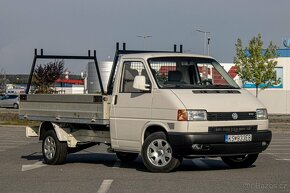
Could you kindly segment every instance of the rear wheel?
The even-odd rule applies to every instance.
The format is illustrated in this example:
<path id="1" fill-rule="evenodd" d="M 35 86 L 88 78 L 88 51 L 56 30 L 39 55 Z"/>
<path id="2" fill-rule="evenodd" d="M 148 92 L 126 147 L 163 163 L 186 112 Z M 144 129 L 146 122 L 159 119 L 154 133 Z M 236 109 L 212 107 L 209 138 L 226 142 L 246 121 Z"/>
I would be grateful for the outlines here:
<path id="1" fill-rule="evenodd" d="M 251 166 L 257 159 L 259 154 L 246 154 L 248 155 L 231 156 L 229 156 L 221 157 L 224 162 L 225 163 L 229 166 L 233 168 L 246 168 Z"/>
<path id="2" fill-rule="evenodd" d="M 166 135 L 162 132 L 157 132 L 150 135 L 146 138 L 142 147 L 142 151 L 141 152 L 144 164 L 150 172 L 169 172 L 173 170 L 180 165 L 180 163 L 181 159 L 178 159 L 178 157 L 174 155 L 171 147 L 167 139 Z"/>
<path id="3" fill-rule="evenodd" d="M 67 143 L 65 142 L 60 142 L 57 137 L 54 131 L 52 130 L 50 130 L 45 133 L 43 142 L 42 143 L 42 151 L 44 159 L 44 162 L 50 165 L 58 165 L 63 164 L 65 163 L 68 151 Z"/>
<path id="4" fill-rule="evenodd" d="M 138 153 L 134 153 L 120 152 L 116 152 L 116 154 L 119 160 L 121 160 L 123 162 L 129 162 L 133 161 L 137 159 L 139 154 Z"/>
<path id="5" fill-rule="evenodd" d="M 14 105 L 13 103 L 13 108 L 16 109 L 20 108 L 19 107 L 19 106 L 16 102 Z"/>

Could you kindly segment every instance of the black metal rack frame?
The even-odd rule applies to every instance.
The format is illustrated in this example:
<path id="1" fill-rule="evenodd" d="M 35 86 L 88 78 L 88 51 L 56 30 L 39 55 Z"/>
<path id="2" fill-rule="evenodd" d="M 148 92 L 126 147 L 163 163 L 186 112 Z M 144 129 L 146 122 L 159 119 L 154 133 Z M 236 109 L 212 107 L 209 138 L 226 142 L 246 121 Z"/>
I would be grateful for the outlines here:
<path id="1" fill-rule="evenodd" d="M 30 73 L 28 83 L 26 90 L 26 94 L 28 94 L 31 86 L 32 79 L 34 72 L 37 59 L 64 59 L 83 60 L 93 60 L 95 63 L 96 69 L 98 76 L 99 81 L 102 94 L 106 93 L 104 91 L 104 90 L 100 74 L 100 72 L 96 55 L 96 50 L 93 50 L 93 55 L 91 55 L 91 50 L 88 50 L 88 55 L 86 56 L 81 56 L 63 55 L 44 55 L 43 53 L 43 49 L 40 50 L 40 54 L 38 54 L 38 50 L 36 48 L 34 51 L 34 57 Z"/>
<path id="2" fill-rule="evenodd" d="M 116 48 L 115 55 L 113 63 L 112 68 L 109 79 L 107 87 L 107 94 L 112 94 L 113 90 L 113 85 L 114 77 L 117 66 L 117 65 L 120 55 L 129 54 L 147 53 L 183 53 L 183 47 L 181 44 L 178 52 L 177 50 L 177 46 L 178 45 L 174 44 L 174 48 L 173 51 L 162 51 L 138 50 L 127 50 L 126 47 L 126 43 L 123 43 L 123 48 L 121 51 L 119 47 L 119 42 L 116 43 Z"/>
<path id="3" fill-rule="evenodd" d="M 116 45 L 116 49 L 113 63 L 108 83 L 107 88 L 107 93 L 105 93 L 101 77 L 97 59 L 96 54 L 96 50 L 93 50 L 93 55 L 91 55 L 91 50 L 88 50 L 88 55 L 86 56 L 82 56 L 62 55 L 44 55 L 43 53 L 43 49 L 40 49 L 40 54 L 38 54 L 38 50 L 36 48 L 34 51 L 34 57 L 31 69 L 27 87 L 26 90 L 26 94 L 28 94 L 31 86 L 32 79 L 34 72 L 37 58 L 38 59 L 67 59 L 88 60 L 93 60 L 95 63 L 97 73 L 100 86 L 102 95 L 103 94 L 112 94 L 114 77 L 117 66 L 118 61 L 120 56 L 126 54 L 148 53 L 182 53 L 183 51 L 183 47 L 181 44 L 178 52 L 177 50 L 177 46 L 175 43 L 173 51 L 162 51 L 132 50 L 126 50 L 126 43 L 123 43 L 123 47 L 122 51 L 119 47 L 119 42 L 117 42 Z"/>

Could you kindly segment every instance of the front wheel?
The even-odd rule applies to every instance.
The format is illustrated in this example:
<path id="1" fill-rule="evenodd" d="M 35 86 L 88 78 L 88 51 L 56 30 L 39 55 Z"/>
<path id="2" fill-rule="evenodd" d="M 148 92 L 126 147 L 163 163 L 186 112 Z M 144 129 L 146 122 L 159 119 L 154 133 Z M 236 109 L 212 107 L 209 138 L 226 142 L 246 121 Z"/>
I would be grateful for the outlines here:
<path id="1" fill-rule="evenodd" d="M 139 154 L 138 153 L 134 153 L 120 152 L 116 152 L 116 154 L 117 158 L 123 162 L 131 162 L 137 159 Z"/>
<path id="2" fill-rule="evenodd" d="M 178 157 L 174 155 L 170 144 L 167 139 L 166 135 L 162 132 L 157 132 L 150 135 L 146 138 L 142 147 L 142 151 L 141 152 L 144 164 L 150 172 L 169 172 L 173 170 L 180 165 L 180 161 L 181 161 Z"/>
<path id="3" fill-rule="evenodd" d="M 251 166 L 257 159 L 259 154 L 246 154 L 248 155 L 231 156 L 227 156 L 221 157 L 224 163 L 225 163 L 229 166 L 233 168 L 246 168 Z"/>
<path id="4" fill-rule="evenodd" d="M 50 165 L 58 165 L 63 164 L 65 163 L 68 151 L 67 143 L 65 142 L 60 142 L 57 137 L 54 131 L 52 130 L 50 130 L 45 133 L 44 139 L 42 143 L 42 151 L 44 159 L 44 162 Z"/>

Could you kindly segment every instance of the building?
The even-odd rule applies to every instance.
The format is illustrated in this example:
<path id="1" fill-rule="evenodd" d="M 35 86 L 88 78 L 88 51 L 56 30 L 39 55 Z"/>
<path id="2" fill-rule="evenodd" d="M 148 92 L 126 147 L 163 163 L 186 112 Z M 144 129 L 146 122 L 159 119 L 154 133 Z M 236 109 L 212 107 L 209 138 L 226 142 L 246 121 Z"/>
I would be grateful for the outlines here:
<path id="1" fill-rule="evenodd" d="M 84 94 L 85 90 L 84 85 L 84 80 L 65 79 L 64 79 L 60 79 L 56 80 L 55 88 L 54 89 L 60 94 Z"/>

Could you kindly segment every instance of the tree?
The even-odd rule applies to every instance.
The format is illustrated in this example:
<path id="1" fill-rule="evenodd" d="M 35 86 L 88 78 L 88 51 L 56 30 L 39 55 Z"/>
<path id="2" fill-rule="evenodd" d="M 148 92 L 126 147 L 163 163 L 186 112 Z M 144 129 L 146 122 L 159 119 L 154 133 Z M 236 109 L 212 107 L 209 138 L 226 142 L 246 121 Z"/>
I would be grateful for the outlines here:
<path id="1" fill-rule="evenodd" d="M 277 64 L 276 57 L 277 59 L 277 51 L 276 53 L 277 48 L 271 41 L 269 45 L 266 49 L 263 49 L 263 43 L 262 38 L 260 33 L 258 36 L 251 39 L 249 43 L 248 47 L 243 48 L 241 39 L 238 39 L 236 45 L 235 43 L 236 49 L 236 55 L 234 58 L 234 63 L 237 68 L 237 73 L 240 77 L 242 79 L 243 83 L 247 81 L 255 84 L 256 92 L 256 97 L 258 97 L 259 88 L 264 89 L 269 88 L 270 86 L 279 84 L 281 82 L 280 78 L 277 79 L 275 68 Z"/>
<path id="2" fill-rule="evenodd" d="M 34 75 L 33 82 L 36 87 L 36 93 L 46 94 L 50 94 L 54 92 L 53 91 L 51 88 L 51 87 L 55 82 L 56 80 L 60 78 L 64 71 L 64 60 L 59 60 L 61 61 L 55 60 L 54 62 L 50 62 L 46 64 L 42 65 L 41 64 L 36 67 L 34 71 Z"/>

